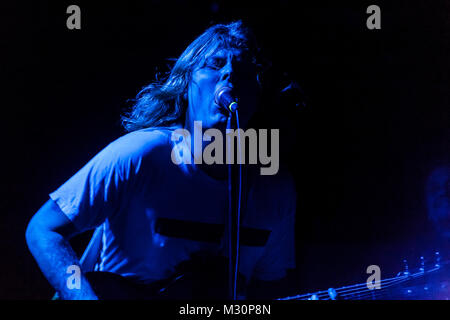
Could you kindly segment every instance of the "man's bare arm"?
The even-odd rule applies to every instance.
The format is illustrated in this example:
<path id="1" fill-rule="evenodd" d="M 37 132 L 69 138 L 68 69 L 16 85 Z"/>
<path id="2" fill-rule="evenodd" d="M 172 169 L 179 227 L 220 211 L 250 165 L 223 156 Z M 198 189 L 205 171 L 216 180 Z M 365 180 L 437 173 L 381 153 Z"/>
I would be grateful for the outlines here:
<path id="1" fill-rule="evenodd" d="M 59 294 L 62 299 L 88 300 L 97 299 L 96 294 L 81 271 L 80 277 L 81 285 L 79 289 L 74 288 L 70 289 L 66 283 L 71 274 L 66 272 L 71 265 L 80 266 L 79 260 L 69 243 L 69 239 L 77 233 L 76 229 L 72 222 L 68 219 L 53 200 L 48 200 L 36 213 L 29 223 L 26 232 L 26 239 L 28 247 L 46 278 Z"/>

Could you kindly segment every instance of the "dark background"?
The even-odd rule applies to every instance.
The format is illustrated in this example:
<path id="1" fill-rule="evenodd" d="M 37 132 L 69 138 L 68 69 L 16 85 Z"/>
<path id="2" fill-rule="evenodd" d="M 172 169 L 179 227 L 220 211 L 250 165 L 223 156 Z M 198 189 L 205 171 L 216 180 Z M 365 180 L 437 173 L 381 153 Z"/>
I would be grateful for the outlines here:
<path id="1" fill-rule="evenodd" d="M 428 222 L 424 199 L 424 183 L 431 169 L 448 160 L 449 96 L 449 21 L 450 3 L 446 1 L 363 1 L 356 5 L 350 2 L 296 1 L 251 2 L 235 1 L 143 1 L 91 2 L 78 0 L 53 3 L 47 1 L 4 3 L 1 9 L 1 73 L 6 78 L 2 100 L 2 196 L 0 215 L 0 299 L 48 299 L 53 292 L 26 247 L 24 233 L 29 220 L 53 191 L 110 142 L 124 133 L 120 126 L 119 117 L 142 86 L 154 79 L 155 70 L 166 71 L 167 58 L 177 58 L 187 45 L 211 24 L 242 19 L 254 30 L 263 49 L 279 73 L 286 72 L 301 85 L 307 98 L 307 107 L 274 109 L 274 113 L 296 124 L 297 136 L 290 140 L 290 154 L 281 160 L 289 165 L 296 179 L 298 195 L 297 230 L 297 252 L 298 268 L 290 274 L 295 291 L 304 292 L 366 281 L 366 267 L 374 263 L 381 267 L 383 278 L 402 270 L 402 258 L 408 258 L 411 268 L 417 266 L 420 255 L 431 256 L 432 251 L 443 246 Z M 66 7 L 75 3 L 81 7 L 81 30 L 67 30 Z M 372 3 L 381 7 L 381 30 L 368 30 L 366 9 Z M 87 234 L 73 240 L 74 248 L 81 253 L 88 238 Z"/>

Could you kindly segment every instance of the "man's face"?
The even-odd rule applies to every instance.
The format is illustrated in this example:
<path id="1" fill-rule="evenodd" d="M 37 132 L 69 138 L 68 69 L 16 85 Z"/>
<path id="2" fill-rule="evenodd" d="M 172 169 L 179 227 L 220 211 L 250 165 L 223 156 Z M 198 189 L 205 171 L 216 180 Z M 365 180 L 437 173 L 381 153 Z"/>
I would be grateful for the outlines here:
<path id="1" fill-rule="evenodd" d="M 254 65 L 247 56 L 237 49 L 223 49 L 217 51 L 205 60 L 204 64 L 196 67 L 193 71 L 191 80 L 188 89 L 188 121 L 202 121 L 203 128 L 212 128 L 225 129 L 229 112 L 215 103 L 215 92 L 224 86 L 232 88 L 233 95 L 238 98 L 239 106 L 238 110 L 239 114 L 240 126 L 244 127 L 256 110 L 258 91 L 258 85 L 256 77 L 256 70 Z"/>

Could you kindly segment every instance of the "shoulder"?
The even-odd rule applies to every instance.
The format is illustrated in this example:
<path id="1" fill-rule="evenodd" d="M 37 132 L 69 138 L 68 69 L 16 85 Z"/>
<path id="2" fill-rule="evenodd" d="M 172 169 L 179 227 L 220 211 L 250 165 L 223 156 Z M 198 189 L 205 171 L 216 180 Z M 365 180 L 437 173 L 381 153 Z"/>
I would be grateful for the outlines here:
<path id="1" fill-rule="evenodd" d="M 159 150 L 171 148 L 171 136 L 176 127 L 154 127 L 139 130 L 128 133 L 110 143 L 105 149 L 110 153 L 114 153 L 116 156 L 129 158 L 130 157 L 141 157 L 149 155 Z"/>
<path id="2" fill-rule="evenodd" d="M 170 157 L 170 152 L 172 147 L 170 138 L 172 133 L 177 127 L 156 127 L 138 130 L 128 133 L 120 137 L 109 144 L 93 158 L 93 162 L 103 167 L 120 167 L 127 168 L 134 167 L 138 168 L 144 163 L 151 162 L 160 158 Z"/>

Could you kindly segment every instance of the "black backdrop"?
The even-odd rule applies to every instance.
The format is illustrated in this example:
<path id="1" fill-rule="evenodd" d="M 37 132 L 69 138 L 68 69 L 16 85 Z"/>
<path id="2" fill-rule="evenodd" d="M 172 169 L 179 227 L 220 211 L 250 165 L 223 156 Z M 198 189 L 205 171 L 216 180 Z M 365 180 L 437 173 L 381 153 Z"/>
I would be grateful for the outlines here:
<path id="1" fill-rule="evenodd" d="M 424 199 L 424 183 L 429 171 L 441 162 L 448 160 L 449 93 L 449 1 L 390 1 L 326 3 L 322 1 L 292 2 L 281 0 L 270 2 L 216 1 L 169 1 L 153 0 L 137 2 L 50 1 L 3 3 L 1 23 L 2 55 L 1 70 L 7 81 L 2 98 L 2 177 L 1 226 L 0 299 L 46 299 L 53 293 L 26 247 L 24 235 L 27 222 L 53 191 L 107 144 L 124 133 L 120 126 L 119 117 L 139 89 L 153 79 L 156 70 L 165 71 L 167 58 L 176 58 L 192 40 L 211 24 L 241 19 L 254 29 L 261 45 L 277 70 L 286 72 L 301 85 L 308 99 L 307 107 L 274 111 L 296 124 L 297 134 L 290 140 L 291 152 L 284 159 L 295 175 L 298 193 L 297 232 L 297 268 L 291 275 L 295 289 L 300 292 L 365 281 L 367 265 L 379 264 L 383 276 L 393 275 L 402 268 L 401 258 L 408 258 L 412 268 L 420 255 L 431 255 L 429 250 L 442 246 L 427 220 Z M 82 30 L 68 30 L 66 9 L 72 3 L 81 7 Z M 368 30 L 366 9 L 372 3 L 381 7 L 382 30 Z M 76 250 L 81 253 L 89 234 L 72 240 Z"/>

